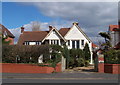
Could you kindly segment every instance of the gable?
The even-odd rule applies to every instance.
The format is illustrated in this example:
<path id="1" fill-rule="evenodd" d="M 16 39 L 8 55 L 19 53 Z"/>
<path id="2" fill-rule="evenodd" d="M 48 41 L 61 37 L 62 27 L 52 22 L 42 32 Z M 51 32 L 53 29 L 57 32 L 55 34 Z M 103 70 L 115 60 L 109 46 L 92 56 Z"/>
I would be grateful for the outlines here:
<path id="1" fill-rule="evenodd" d="M 0 23 L 0 28 L 2 28 L 1 33 L 2 31 L 3 36 L 5 34 L 7 36 L 11 38 L 15 38 L 15 37 L 6 27 L 1 24 Z"/>
<path id="2" fill-rule="evenodd" d="M 54 30 L 50 31 L 52 32 L 44 39 L 61 39 L 60 35 L 58 35 L 58 33 Z"/>
<path id="3" fill-rule="evenodd" d="M 72 26 L 72 27 L 65 36 L 65 39 L 76 39 L 74 40 L 79 39 L 86 39 L 90 41 L 83 31 L 75 25 Z"/>

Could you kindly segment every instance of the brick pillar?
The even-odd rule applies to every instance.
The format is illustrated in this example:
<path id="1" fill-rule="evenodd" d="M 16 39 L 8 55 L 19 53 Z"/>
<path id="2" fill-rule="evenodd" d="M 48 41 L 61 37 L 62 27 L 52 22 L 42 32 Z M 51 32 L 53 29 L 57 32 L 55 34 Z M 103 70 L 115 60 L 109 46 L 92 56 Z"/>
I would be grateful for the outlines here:
<path id="1" fill-rule="evenodd" d="M 98 57 L 98 72 L 100 73 L 104 73 L 104 57 L 101 53 Z"/>

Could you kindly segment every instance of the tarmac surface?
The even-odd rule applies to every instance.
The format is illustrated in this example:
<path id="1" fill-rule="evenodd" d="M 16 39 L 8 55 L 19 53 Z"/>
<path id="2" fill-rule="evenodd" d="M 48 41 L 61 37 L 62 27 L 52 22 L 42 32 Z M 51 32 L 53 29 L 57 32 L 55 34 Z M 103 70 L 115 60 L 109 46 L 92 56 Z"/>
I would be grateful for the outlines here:
<path id="1" fill-rule="evenodd" d="M 28 74 L 12 73 L 3 73 L 2 76 L 2 83 L 118 83 L 118 75 L 116 74 L 101 73 L 93 72 L 77 72 L 69 73 L 63 72 L 65 73 L 60 73 L 44 74 Z"/>

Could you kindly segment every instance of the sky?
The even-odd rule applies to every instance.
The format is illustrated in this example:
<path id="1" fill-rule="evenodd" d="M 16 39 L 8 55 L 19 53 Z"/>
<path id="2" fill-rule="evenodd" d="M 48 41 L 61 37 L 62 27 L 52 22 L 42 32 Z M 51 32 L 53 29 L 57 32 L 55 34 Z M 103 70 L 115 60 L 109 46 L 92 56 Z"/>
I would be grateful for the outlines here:
<path id="1" fill-rule="evenodd" d="M 48 30 L 48 26 L 51 25 L 55 26 L 58 30 L 62 27 L 71 27 L 73 22 L 78 22 L 81 28 L 89 37 L 92 41 L 96 43 L 102 39 L 101 37 L 98 37 L 98 33 L 101 32 L 108 31 L 108 28 L 110 24 L 112 24 L 116 25 L 118 21 L 118 3 L 116 2 L 2 2 L 2 24 L 10 30 L 15 36 L 15 43 L 17 42 L 20 34 L 20 27 L 23 26 L 27 29 L 24 30 L 31 30 L 31 25 L 30 27 L 31 22 L 35 21 L 39 21 L 40 23 L 41 30 Z"/>

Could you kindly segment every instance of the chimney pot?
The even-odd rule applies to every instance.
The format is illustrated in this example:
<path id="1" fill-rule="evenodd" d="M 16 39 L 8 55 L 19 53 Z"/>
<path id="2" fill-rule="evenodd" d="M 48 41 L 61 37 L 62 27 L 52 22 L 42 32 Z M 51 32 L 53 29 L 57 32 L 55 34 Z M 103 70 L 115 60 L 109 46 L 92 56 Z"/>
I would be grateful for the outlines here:
<path id="1" fill-rule="evenodd" d="M 52 25 L 49 26 L 49 31 L 52 30 L 53 26 L 52 28 Z"/>
<path id="2" fill-rule="evenodd" d="M 79 23 L 78 22 L 74 22 L 73 25 L 78 25 Z"/>
<path id="3" fill-rule="evenodd" d="M 22 26 L 21 29 L 21 33 L 23 33 L 25 28 Z"/>

